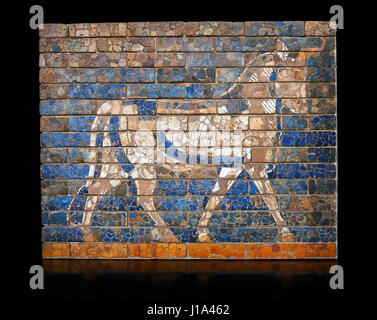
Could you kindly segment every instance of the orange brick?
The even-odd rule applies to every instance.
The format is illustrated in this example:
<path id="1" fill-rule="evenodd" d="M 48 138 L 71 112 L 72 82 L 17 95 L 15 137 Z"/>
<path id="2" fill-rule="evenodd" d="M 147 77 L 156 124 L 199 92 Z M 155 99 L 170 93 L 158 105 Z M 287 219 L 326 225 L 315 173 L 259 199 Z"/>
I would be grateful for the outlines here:
<path id="1" fill-rule="evenodd" d="M 263 258 L 263 249 L 262 245 L 258 244 L 247 244 L 246 251 L 246 258 L 252 259 L 259 258 Z"/>
<path id="2" fill-rule="evenodd" d="M 186 256 L 186 248 L 185 244 L 169 243 L 144 243 L 140 244 L 129 244 L 129 257 L 152 258 L 162 259 L 171 258 L 182 258 Z"/>
<path id="3" fill-rule="evenodd" d="M 246 244 L 188 244 L 188 257 L 195 258 L 214 258 L 212 259 L 221 258 L 244 258 L 245 254 Z"/>
<path id="4" fill-rule="evenodd" d="M 305 258 L 334 257 L 336 256 L 336 245 L 331 243 L 332 244 L 317 244 L 295 243 L 281 243 L 279 244 L 247 244 L 246 258 L 251 259 L 301 259 Z"/>
<path id="5" fill-rule="evenodd" d="M 246 246 L 245 244 L 229 244 L 224 246 L 223 245 L 222 252 L 224 257 L 227 258 L 245 258 L 245 254 Z"/>
<path id="6" fill-rule="evenodd" d="M 309 258 L 332 258 L 336 257 L 336 244 L 332 243 L 326 244 L 328 243 L 320 243 L 318 244 L 307 244 L 306 247 L 306 257 Z"/>
<path id="7" fill-rule="evenodd" d="M 184 244 L 172 243 L 170 244 L 169 245 L 169 258 L 181 258 L 186 257 L 186 245 Z"/>
<path id="8" fill-rule="evenodd" d="M 127 258 L 127 244 L 113 243 L 109 244 L 99 243 L 71 243 L 71 257 L 74 258 Z"/>
<path id="9" fill-rule="evenodd" d="M 42 250 L 42 257 L 45 258 L 69 258 L 70 243 L 43 243 Z"/>

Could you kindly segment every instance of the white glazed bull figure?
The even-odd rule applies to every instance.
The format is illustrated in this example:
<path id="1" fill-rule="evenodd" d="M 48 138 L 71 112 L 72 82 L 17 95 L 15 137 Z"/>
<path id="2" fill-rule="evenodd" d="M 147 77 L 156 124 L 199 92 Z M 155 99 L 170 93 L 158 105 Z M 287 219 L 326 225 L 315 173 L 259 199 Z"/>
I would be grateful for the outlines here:
<path id="1" fill-rule="evenodd" d="M 101 197 L 118 185 L 122 181 L 114 179 L 121 177 L 134 179 L 153 177 L 147 166 L 143 166 L 143 154 L 112 154 L 113 164 L 101 164 L 99 159 L 99 164 L 91 164 L 87 182 L 82 188 L 87 188 L 88 194 L 86 200 L 81 226 L 90 225 L 93 211 L 95 211 Z M 121 104 L 110 100 L 102 104 L 98 110 L 97 115 L 91 126 L 91 132 L 90 147 L 110 147 L 125 148 L 130 145 L 130 131 L 111 133 L 112 119 L 123 114 Z M 279 211 L 278 203 L 271 184 L 268 179 L 268 172 L 274 169 L 274 165 L 266 166 L 260 175 L 262 179 L 254 181 L 256 187 L 277 225 L 282 226 L 286 224 Z M 212 195 L 205 207 L 198 224 L 198 238 L 200 242 L 209 242 L 208 223 L 212 213 L 223 199 L 224 195 Z M 258 81 L 256 73 L 248 74 L 252 65 L 257 61 L 265 62 L 264 73 L 272 73 L 271 64 L 266 60 L 267 56 L 282 60 L 290 59 L 287 53 L 268 52 L 260 54 L 248 62 L 238 79 L 243 79 L 247 77 L 249 81 Z M 144 197 L 137 192 L 137 201 L 150 216 L 157 226 L 166 226 L 165 222 L 156 209 L 152 196 Z M 135 135 L 134 142 L 137 147 L 141 147 L 156 145 L 155 137 L 151 132 L 145 131 Z M 245 168 L 243 164 L 222 167 L 218 177 L 232 179 L 236 179 Z M 266 113 L 274 113 L 276 109 L 276 99 L 267 99 L 261 103 Z M 214 98 L 221 98 L 232 92 L 236 87 L 238 83 L 233 83 L 228 90 L 215 94 Z M 132 167 L 131 171 L 125 172 L 120 158 L 126 158 L 128 164 L 139 164 Z M 177 241 L 176 237 L 169 228 L 164 228 L 165 236 L 172 241 Z M 165 152 L 166 158 L 175 158 L 172 153 Z M 216 191 L 219 187 L 219 180 L 213 187 L 212 192 Z M 122 130 L 122 120 L 117 123 L 119 129 Z M 248 171 L 251 176 L 255 168 L 250 167 Z M 227 190 L 231 189 L 233 182 L 227 186 Z M 283 232 L 288 232 L 288 228 L 283 228 Z M 98 131 L 102 131 L 100 140 Z M 169 115 L 170 119 L 175 115 Z M 155 141 L 151 144 L 151 140 Z M 70 208 L 72 207 L 73 199 Z"/>

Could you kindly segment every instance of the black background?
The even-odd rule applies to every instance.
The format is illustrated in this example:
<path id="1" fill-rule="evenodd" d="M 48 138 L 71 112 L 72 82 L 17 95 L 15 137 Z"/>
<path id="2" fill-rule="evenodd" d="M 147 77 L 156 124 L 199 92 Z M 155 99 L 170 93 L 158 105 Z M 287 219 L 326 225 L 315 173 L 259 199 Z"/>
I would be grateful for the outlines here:
<path id="1" fill-rule="evenodd" d="M 349 172 L 354 172 L 351 159 L 355 152 L 346 142 L 355 140 L 355 130 L 350 130 L 350 124 L 354 129 L 357 124 L 349 112 L 354 106 L 352 93 L 346 85 L 346 67 L 352 64 L 354 57 L 350 53 L 356 51 L 352 44 L 359 33 L 356 27 L 356 21 L 350 18 L 357 12 L 357 5 L 352 7 L 341 2 L 331 3 L 282 1 L 277 3 L 265 1 L 196 2 L 190 1 L 160 2 L 134 1 L 104 1 L 78 2 L 43 1 L 31 2 L 15 3 L 9 22 L 2 29 L 11 38 L 4 47 L 11 55 L 2 64 L 10 64 L 10 71 L 2 78 L 12 83 L 10 117 L 17 120 L 11 121 L 10 151 L 5 159 L 14 165 L 12 179 L 4 178 L 11 190 L 11 198 L 3 200 L 12 205 L 8 213 L 11 219 L 13 233 L 3 240 L 14 258 L 9 264 L 16 277 L 18 286 L 13 285 L 14 298 L 41 310 L 54 306 L 62 313 L 69 312 L 78 307 L 84 307 L 94 299 L 94 310 L 103 310 L 100 299 L 123 300 L 116 303 L 110 302 L 112 311 L 119 308 L 123 313 L 122 318 L 128 318 L 131 312 L 135 314 L 135 319 L 146 319 L 146 307 L 156 302 L 154 294 L 161 288 L 159 305 L 181 305 L 191 303 L 200 304 L 213 302 L 231 305 L 232 318 L 237 318 L 245 311 L 253 319 L 252 311 L 277 312 L 289 314 L 303 307 L 308 312 L 321 311 L 325 307 L 335 311 L 340 306 L 344 307 L 345 300 L 358 294 L 354 289 L 356 284 L 355 267 L 355 253 L 363 248 L 353 242 L 362 240 L 355 235 L 352 215 L 357 206 L 347 194 L 350 190 Z M 39 150 L 39 40 L 38 31 L 29 28 L 30 15 L 29 10 L 33 4 L 39 4 L 44 8 L 45 23 L 125 22 L 132 21 L 258 21 L 268 20 L 285 21 L 330 20 L 329 8 L 335 4 L 342 5 L 345 11 L 345 29 L 337 31 L 338 149 L 338 263 L 345 269 L 345 290 L 330 290 L 327 276 L 310 275 L 305 278 L 299 277 L 287 287 L 280 279 L 262 274 L 247 278 L 242 275 L 231 278 L 219 274 L 203 285 L 198 282 L 194 275 L 184 275 L 170 287 L 161 275 L 146 275 L 140 278 L 125 275 L 105 276 L 92 282 L 72 275 L 46 277 L 45 290 L 33 290 L 29 288 L 29 267 L 41 263 L 41 248 Z M 145 296 L 132 301 L 132 294 L 123 292 L 125 286 L 144 291 Z M 77 303 L 74 299 L 85 299 L 89 301 Z M 278 302 L 284 302 L 283 307 L 277 307 Z M 180 291 L 179 295 L 174 294 L 175 290 Z"/>

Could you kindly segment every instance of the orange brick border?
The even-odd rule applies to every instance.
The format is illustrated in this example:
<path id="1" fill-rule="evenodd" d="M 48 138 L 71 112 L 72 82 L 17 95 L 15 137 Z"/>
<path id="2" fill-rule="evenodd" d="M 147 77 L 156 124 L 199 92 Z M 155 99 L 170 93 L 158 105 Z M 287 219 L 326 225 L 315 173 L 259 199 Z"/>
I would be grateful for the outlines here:
<path id="1" fill-rule="evenodd" d="M 211 244 L 205 243 L 189 243 L 185 244 L 177 243 L 141 243 L 135 244 L 113 243 L 43 243 L 42 252 L 42 258 L 75 259 L 166 259 L 275 259 L 316 259 L 318 258 L 331 259 L 337 258 L 336 243 L 282 243 L 278 244 L 242 243 L 215 243 Z"/>

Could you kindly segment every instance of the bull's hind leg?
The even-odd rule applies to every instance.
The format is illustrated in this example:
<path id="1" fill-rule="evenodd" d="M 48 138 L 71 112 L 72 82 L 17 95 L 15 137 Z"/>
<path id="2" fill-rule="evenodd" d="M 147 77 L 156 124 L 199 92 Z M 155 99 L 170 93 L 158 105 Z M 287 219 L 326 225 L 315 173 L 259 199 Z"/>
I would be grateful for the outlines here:
<path id="1" fill-rule="evenodd" d="M 258 180 L 254 181 L 262 198 L 275 221 L 278 226 L 286 225 L 286 223 L 279 212 L 279 208 L 276 197 L 274 195 L 273 189 L 269 180 L 265 179 L 266 180 Z M 211 196 L 211 197 L 206 206 L 205 211 L 202 216 L 200 220 L 198 225 L 199 229 L 199 242 L 209 242 L 211 241 L 209 236 L 208 223 L 213 211 L 218 207 L 218 205 L 222 200 L 224 196 L 222 195 L 216 196 Z M 220 178 L 225 178 L 236 179 L 240 173 L 244 170 L 244 166 L 240 167 L 226 167 L 221 169 L 220 174 Z M 213 188 L 213 192 L 217 191 L 219 182 L 217 182 Z M 233 184 L 234 183 L 230 183 L 227 187 L 227 192 Z M 265 172 L 261 173 L 267 177 Z"/>
<path id="2" fill-rule="evenodd" d="M 138 203 L 146 210 L 148 214 L 154 222 L 156 227 L 152 232 L 152 236 L 153 240 L 158 240 L 163 239 L 164 242 L 179 242 L 179 241 L 172 231 L 167 227 L 165 222 L 161 216 L 160 216 L 156 210 L 154 202 L 154 196 L 138 196 Z"/>
<path id="3" fill-rule="evenodd" d="M 92 179 L 88 180 L 85 186 L 88 194 L 85 204 L 82 221 L 81 225 L 90 225 L 92 214 L 96 208 L 100 197 L 121 183 L 119 180 L 101 180 L 104 179 L 109 178 L 114 175 L 119 178 L 122 176 L 121 168 L 108 165 L 109 164 L 101 164 L 97 165 L 90 165 L 90 169 L 87 177 Z M 95 147 L 112 146 L 113 142 L 108 131 L 109 131 L 111 118 L 108 116 L 101 115 L 109 112 L 108 108 L 108 104 L 104 103 L 99 109 L 90 129 L 91 132 L 90 137 L 90 147 Z M 89 160 L 99 163 L 103 161 L 102 156 L 100 152 L 95 152 L 94 157 Z M 113 153 L 111 160 L 111 162 L 118 162 L 116 157 Z"/>

